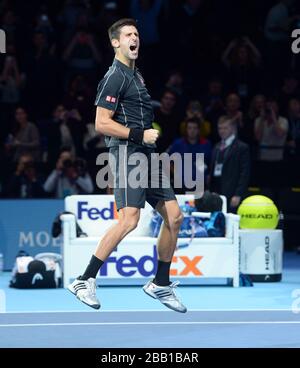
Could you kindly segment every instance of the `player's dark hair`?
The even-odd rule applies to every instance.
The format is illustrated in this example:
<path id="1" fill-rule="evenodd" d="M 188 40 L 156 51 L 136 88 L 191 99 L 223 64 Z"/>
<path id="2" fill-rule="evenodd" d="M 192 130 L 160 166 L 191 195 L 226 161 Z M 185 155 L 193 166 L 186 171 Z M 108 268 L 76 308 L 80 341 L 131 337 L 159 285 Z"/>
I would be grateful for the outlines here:
<path id="1" fill-rule="evenodd" d="M 116 39 L 119 40 L 120 32 L 121 32 L 121 28 L 125 26 L 133 26 L 137 28 L 137 24 L 135 20 L 131 18 L 123 18 L 112 24 L 108 30 L 108 33 L 110 41 L 112 41 L 112 39 Z"/>

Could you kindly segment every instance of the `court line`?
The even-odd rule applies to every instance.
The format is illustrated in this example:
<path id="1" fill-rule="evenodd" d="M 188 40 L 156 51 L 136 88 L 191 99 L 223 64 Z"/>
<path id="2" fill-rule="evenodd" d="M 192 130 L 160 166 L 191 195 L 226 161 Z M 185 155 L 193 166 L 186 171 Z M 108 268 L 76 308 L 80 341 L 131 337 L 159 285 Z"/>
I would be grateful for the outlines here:
<path id="1" fill-rule="evenodd" d="M 24 314 L 47 313 L 45 314 L 56 313 L 97 313 L 101 314 L 106 313 L 126 313 L 149 312 L 151 313 L 156 312 L 162 312 L 173 313 L 173 311 L 166 309 L 147 309 L 113 310 L 101 310 L 100 311 L 88 310 L 62 310 L 52 311 L 54 310 L 46 311 L 15 311 L 5 312 L 0 313 L 0 315 L 17 314 Z M 292 309 L 216 309 L 209 308 L 205 309 L 188 309 L 188 312 L 262 312 L 266 311 L 267 312 L 291 312 L 293 313 Z"/>
<path id="2" fill-rule="evenodd" d="M 218 321 L 186 321 L 188 322 L 180 321 L 164 321 L 160 322 L 152 321 L 150 322 L 100 322 L 92 323 L 94 322 L 68 323 L 52 323 L 30 324 L 0 324 L 0 328 L 13 327 L 39 327 L 62 326 L 114 326 L 114 325 L 118 326 L 139 325 L 218 325 L 216 324 L 225 325 L 229 325 L 258 324 L 300 324 L 300 321 Z"/>

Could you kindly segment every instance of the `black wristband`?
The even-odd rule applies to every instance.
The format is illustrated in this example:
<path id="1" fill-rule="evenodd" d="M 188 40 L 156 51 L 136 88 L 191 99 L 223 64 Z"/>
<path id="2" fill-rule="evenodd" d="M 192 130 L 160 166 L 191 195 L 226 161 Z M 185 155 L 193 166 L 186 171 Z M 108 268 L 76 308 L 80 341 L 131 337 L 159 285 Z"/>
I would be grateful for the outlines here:
<path id="1" fill-rule="evenodd" d="M 140 146 L 143 142 L 143 137 L 144 133 L 143 129 L 135 128 L 131 128 L 129 133 L 128 140 L 136 144 L 140 144 Z"/>

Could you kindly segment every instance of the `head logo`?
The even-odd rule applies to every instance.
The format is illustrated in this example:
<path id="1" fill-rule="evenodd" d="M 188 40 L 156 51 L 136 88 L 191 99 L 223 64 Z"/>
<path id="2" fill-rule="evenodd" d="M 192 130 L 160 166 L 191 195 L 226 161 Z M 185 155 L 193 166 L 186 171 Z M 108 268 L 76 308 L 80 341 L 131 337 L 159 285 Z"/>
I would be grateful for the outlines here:
<path id="1" fill-rule="evenodd" d="M 5 30 L 0 29 L 0 53 L 6 53 L 6 35 L 4 31 Z"/>
<path id="2" fill-rule="evenodd" d="M 43 276 L 39 273 L 36 273 L 33 278 L 32 281 L 32 285 L 34 285 L 37 280 L 43 281 L 41 280 L 43 280 Z"/>
<path id="3" fill-rule="evenodd" d="M 134 275 L 138 272 L 141 276 L 146 277 L 154 276 L 156 272 L 157 262 L 157 252 L 156 247 L 154 244 L 152 255 L 146 255 L 137 260 L 137 259 L 129 255 L 125 255 L 118 258 L 115 256 L 110 256 L 100 270 L 100 276 L 108 276 L 110 272 L 108 269 L 109 265 L 114 267 L 115 270 L 118 275 L 124 277 L 130 277 Z M 199 263 L 203 257 L 201 256 L 196 256 L 192 258 L 183 255 L 181 256 L 174 256 L 172 260 L 172 267 L 170 271 L 170 276 L 185 276 L 189 277 L 202 276 L 203 274 L 199 268 Z"/>
<path id="4" fill-rule="evenodd" d="M 242 214 L 241 216 L 242 218 L 255 219 L 261 219 L 259 218 L 266 219 L 271 219 L 273 218 L 273 214 L 255 214 L 251 213 L 253 214 Z"/>
<path id="5" fill-rule="evenodd" d="M 84 218 L 84 216 L 86 216 L 91 220 L 100 220 L 98 219 L 107 220 L 112 220 L 118 218 L 118 215 L 116 207 L 114 202 L 110 202 L 110 206 L 108 207 L 101 208 L 93 207 L 89 207 L 87 201 L 79 201 L 77 204 L 77 218 L 80 220 Z"/>

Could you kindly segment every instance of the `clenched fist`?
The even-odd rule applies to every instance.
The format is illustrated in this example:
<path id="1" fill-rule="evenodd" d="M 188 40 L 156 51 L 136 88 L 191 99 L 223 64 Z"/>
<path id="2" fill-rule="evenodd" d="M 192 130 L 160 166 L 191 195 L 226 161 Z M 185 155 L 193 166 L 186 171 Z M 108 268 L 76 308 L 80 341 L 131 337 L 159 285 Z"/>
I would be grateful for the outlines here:
<path id="1" fill-rule="evenodd" d="M 159 136 L 159 131 L 155 129 L 148 129 L 144 131 L 143 140 L 144 143 L 149 144 L 154 144 L 158 138 Z"/>

